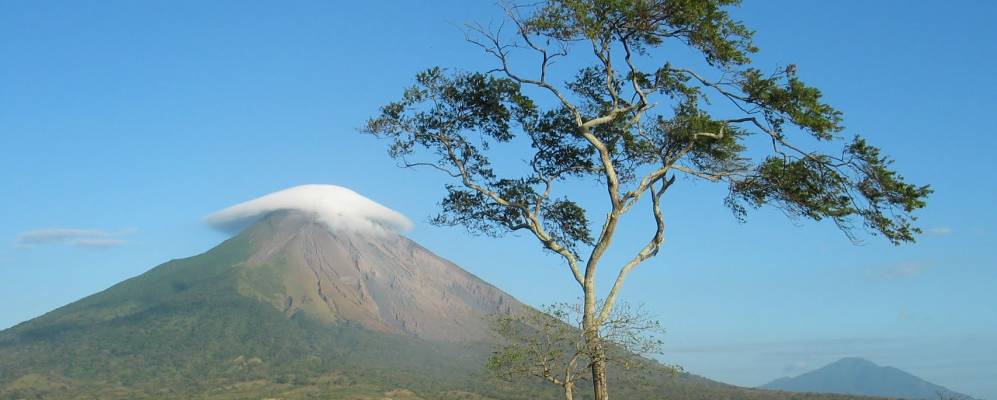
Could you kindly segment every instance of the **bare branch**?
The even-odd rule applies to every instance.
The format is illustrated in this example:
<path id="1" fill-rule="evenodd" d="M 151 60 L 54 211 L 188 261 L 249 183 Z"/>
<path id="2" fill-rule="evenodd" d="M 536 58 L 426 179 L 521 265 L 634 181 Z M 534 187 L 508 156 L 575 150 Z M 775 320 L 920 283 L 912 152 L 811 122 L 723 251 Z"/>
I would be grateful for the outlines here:
<path id="1" fill-rule="evenodd" d="M 647 259 L 656 255 L 664 239 L 664 232 L 665 226 L 660 204 L 661 197 L 675 181 L 675 177 L 673 176 L 669 179 L 661 182 L 661 188 L 657 190 L 653 189 L 654 184 L 651 185 L 652 191 L 652 211 L 656 225 L 656 229 L 654 234 L 650 241 L 630 260 L 620 269 L 617 277 L 612 288 L 606 298 L 604 302 L 597 321 L 600 324 L 605 321 L 612 311 L 615 302 L 623 282 L 632 269 Z"/>

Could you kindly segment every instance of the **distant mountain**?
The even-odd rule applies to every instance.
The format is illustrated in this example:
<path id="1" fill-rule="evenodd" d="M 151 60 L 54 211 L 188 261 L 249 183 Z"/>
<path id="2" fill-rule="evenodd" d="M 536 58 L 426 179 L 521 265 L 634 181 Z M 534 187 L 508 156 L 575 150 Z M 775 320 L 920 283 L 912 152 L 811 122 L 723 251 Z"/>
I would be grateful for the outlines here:
<path id="1" fill-rule="evenodd" d="M 880 366 L 862 358 L 844 358 L 821 368 L 795 377 L 783 377 L 760 387 L 762 388 L 795 392 L 834 393 L 912 399 L 923 399 L 936 400 L 939 393 L 945 398 L 970 399 L 970 397 L 929 382 L 896 368 Z"/>
<path id="2" fill-rule="evenodd" d="M 511 383 L 499 380 L 484 368 L 490 351 L 497 345 L 486 320 L 490 314 L 515 312 L 528 306 L 401 235 L 388 232 L 377 234 L 333 229 L 309 214 L 298 211 L 280 211 L 267 215 L 232 238 L 201 255 L 170 261 L 106 290 L 0 332 L 0 399 L 297 399 L 330 398 L 367 399 L 557 399 L 561 394 L 549 385 L 531 381 Z M 839 399 L 843 396 L 789 394 L 730 386 L 687 374 L 672 376 L 663 369 L 650 371 L 647 383 L 613 387 L 618 399 L 742 399 L 746 400 Z M 576 398 L 585 399 L 584 388 L 578 388 Z"/>

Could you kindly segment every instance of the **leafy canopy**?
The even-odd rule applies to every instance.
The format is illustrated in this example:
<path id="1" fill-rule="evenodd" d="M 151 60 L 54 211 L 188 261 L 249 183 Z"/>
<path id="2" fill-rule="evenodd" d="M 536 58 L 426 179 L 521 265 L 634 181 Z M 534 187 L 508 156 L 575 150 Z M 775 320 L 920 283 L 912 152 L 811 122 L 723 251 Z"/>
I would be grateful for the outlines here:
<path id="1" fill-rule="evenodd" d="M 504 8 L 516 29 L 511 33 L 469 24 L 467 39 L 495 58 L 499 67 L 489 72 L 454 71 L 437 67 L 421 72 L 399 101 L 387 104 L 366 124 L 365 132 L 391 140 L 390 154 L 407 167 L 430 166 L 453 177 L 434 223 L 465 226 L 473 232 L 496 236 L 521 229 L 531 231 L 546 248 L 576 263 L 584 249 L 591 249 L 590 261 L 601 256 L 600 243 L 614 232 L 617 218 L 648 194 L 659 229 L 641 260 L 656 253 L 660 240 L 661 220 L 659 200 L 678 175 L 726 184 L 730 191 L 723 201 L 741 221 L 751 209 L 772 204 L 792 216 L 815 220 L 832 219 L 852 240 L 857 225 L 896 244 L 913 241 L 919 232 L 913 212 L 923 207 L 931 187 L 908 183 L 892 167 L 892 160 L 861 136 L 843 137 L 842 114 L 823 100 L 821 91 L 802 82 L 794 65 L 766 73 L 752 65 L 752 32 L 725 11 L 736 0 L 549 0 L 539 4 Z M 601 230 L 595 231 L 587 213 L 574 199 L 558 195 L 557 184 L 569 180 L 595 182 L 608 196 L 611 211 Z M 498 173 L 491 157 L 495 143 L 519 144 L 529 172 L 519 175 Z M 678 42 L 698 52 L 708 67 L 699 71 L 659 61 L 662 46 Z M 568 58 L 581 67 L 574 75 L 554 78 L 548 69 L 553 62 Z M 513 55 L 533 57 L 540 67 L 533 72 L 516 71 L 509 62 Z M 737 112 L 712 106 L 719 99 Z M 763 147 L 750 136 L 766 137 Z"/>

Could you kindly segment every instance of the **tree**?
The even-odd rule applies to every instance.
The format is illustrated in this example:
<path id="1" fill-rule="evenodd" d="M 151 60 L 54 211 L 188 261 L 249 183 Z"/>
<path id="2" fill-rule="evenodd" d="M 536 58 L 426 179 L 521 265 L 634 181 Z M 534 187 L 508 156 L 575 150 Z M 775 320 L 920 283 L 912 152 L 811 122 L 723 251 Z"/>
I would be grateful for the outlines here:
<path id="1" fill-rule="evenodd" d="M 535 377 L 560 387 L 566 400 L 572 400 L 576 383 L 590 380 L 584 374 L 594 358 L 586 344 L 582 321 L 583 307 L 577 304 L 560 303 L 543 307 L 539 310 L 529 308 L 515 314 L 498 314 L 493 322 L 495 331 L 504 339 L 504 344 L 491 354 L 488 366 L 501 378 L 509 380 L 526 377 Z M 642 307 L 634 307 L 624 303 L 614 308 L 608 319 L 602 323 L 599 335 L 607 350 L 604 356 L 607 362 L 625 371 L 637 371 L 658 372 L 655 368 L 660 366 L 645 357 L 661 353 L 662 342 L 655 336 L 663 332 L 660 323 L 649 316 Z M 678 371 L 677 367 L 672 367 L 672 372 Z"/>
<path id="2" fill-rule="evenodd" d="M 972 400 L 968 396 L 957 394 L 946 393 L 939 391 L 935 392 L 938 400 Z"/>
<path id="3" fill-rule="evenodd" d="M 895 244 L 914 241 L 919 231 L 912 213 L 923 207 L 931 188 L 907 183 L 891 166 L 892 161 L 862 137 L 843 138 L 842 114 L 822 100 L 821 91 L 802 82 L 794 64 L 767 74 L 752 66 L 752 32 L 725 11 L 738 0 L 547 0 L 536 5 L 504 7 L 513 30 L 491 29 L 475 24 L 468 25 L 467 39 L 495 59 L 498 67 L 488 72 L 464 72 L 432 68 L 416 75 L 416 84 L 405 90 L 401 100 L 384 105 L 362 130 L 392 141 L 388 152 L 405 167 L 429 167 L 452 177 L 433 223 L 447 226 L 462 225 L 472 232 L 493 236 L 519 231 L 529 232 L 546 249 L 560 256 L 583 295 L 583 328 L 589 353 L 595 355 L 590 368 L 595 399 L 607 400 L 606 363 L 598 329 L 609 316 L 628 273 L 659 251 L 664 239 L 663 197 L 680 176 L 728 185 L 724 201 L 739 221 L 753 208 L 772 204 L 791 216 L 817 220 L 830 219 L 853 241 L 860 227 Z M 620 226 L 621 217 L 648 202 L 655 228 L 642 248 L 618 268 L 603 302 L 597 302 L 597 271 Z M 605 210 L 587 210 L 559 187 L 569 181 L 594 183 L 598 195 L 604 199 Z M 682 45 L 700 55 L 705 67 L 698 70 L 664 61 L 662 45 Z M 499 165 L 507 157 L 494 159 L 496 144 L 526 160 L 523 171 Z M 525 54 L 537 61 L 534 72 L 515 68 L 511 58 Z M 553 63 L 583 65 L 573 76 L 557 76 Z M 604 212 L 601 224 L 594 224 L 589 217 Z"/>

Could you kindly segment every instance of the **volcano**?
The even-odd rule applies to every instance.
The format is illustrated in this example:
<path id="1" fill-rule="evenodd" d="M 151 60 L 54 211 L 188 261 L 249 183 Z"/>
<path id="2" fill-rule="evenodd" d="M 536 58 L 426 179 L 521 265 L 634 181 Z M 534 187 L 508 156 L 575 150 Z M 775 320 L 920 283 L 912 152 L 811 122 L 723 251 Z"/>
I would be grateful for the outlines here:
<path id="1" fill-rule="evenodd" d="M 926 381 L 909 373 L 893 367 L 881 366 L 862 358 L 847 357 L 820 368 L 794 377 L 780 378 L 763 386 L 764 388 L 798 392 L 839 393 L 907 399 L 949 399 L 972 400 L 969 396 Z"/>
<path id="2" fill-rule="evenodd" d="M 332 229 L 311 213 L 285 210 L 271 213 L 237 235 L 201 255 L 168 262 L 110 288 L 0 333 L 0 394 L 7 398 L 77 398 L 83 392 L 98 398 L 179 397 L 266 392 L 270 386 L 315 387 L 317 392 L 360 392 L 383 383 L 385 389 L 474 388 L 462 382 L 489 381 L 483 369 L 490 341 L 488 318 L 490 314 L 514 312 L 524 306 L 509 295 L 402 236 L 393 233 Z"/>
<path id="3" fill-rule="evenodd" d="M 377 332 L 397 334 L 439 342 L 481 342 L 490 339 L 486 316 L 498 313 L 506 314 L 523 309 L 523 305 L 507 294 L 402 236 L 385 232 L 343 231 L 331 230 L 309 214 L 292 211 L 280 211 L 270 215 L 243 234 L 251 244 L 248 257 L 233 266 L 242 273 L 237 290 L 242 294 L 273 306 L 290 318 L 300 313 L 312 319 L 327 323 L 349 322 Z"/>
<path id="4" fill-rule="evenodd" d="M 485 367 L 490 350 L 498 343 L 489 328 L 489 315 L 520 312 L 527 307 L 509 295 L 401 235 L 387 230 L 338 229 L 312 212 L 280 210 L 262 216 L 244 230 L 209 251 L 190 258 L 172 260 L 96 294 L 0 332 L 0 399 L 251 399 L 268 398 L 293 399 L 556 399 L 559 391 L 537 382 L 510 383 L 496 379 Z M 672 377 L 663 367 L 648 384 L 636 388 L 618 387 L 623 399 L 659 398 L 665 392 L 672 398 L 786 398 L 783 394 L 729 386 L 686 374 Z"/>

